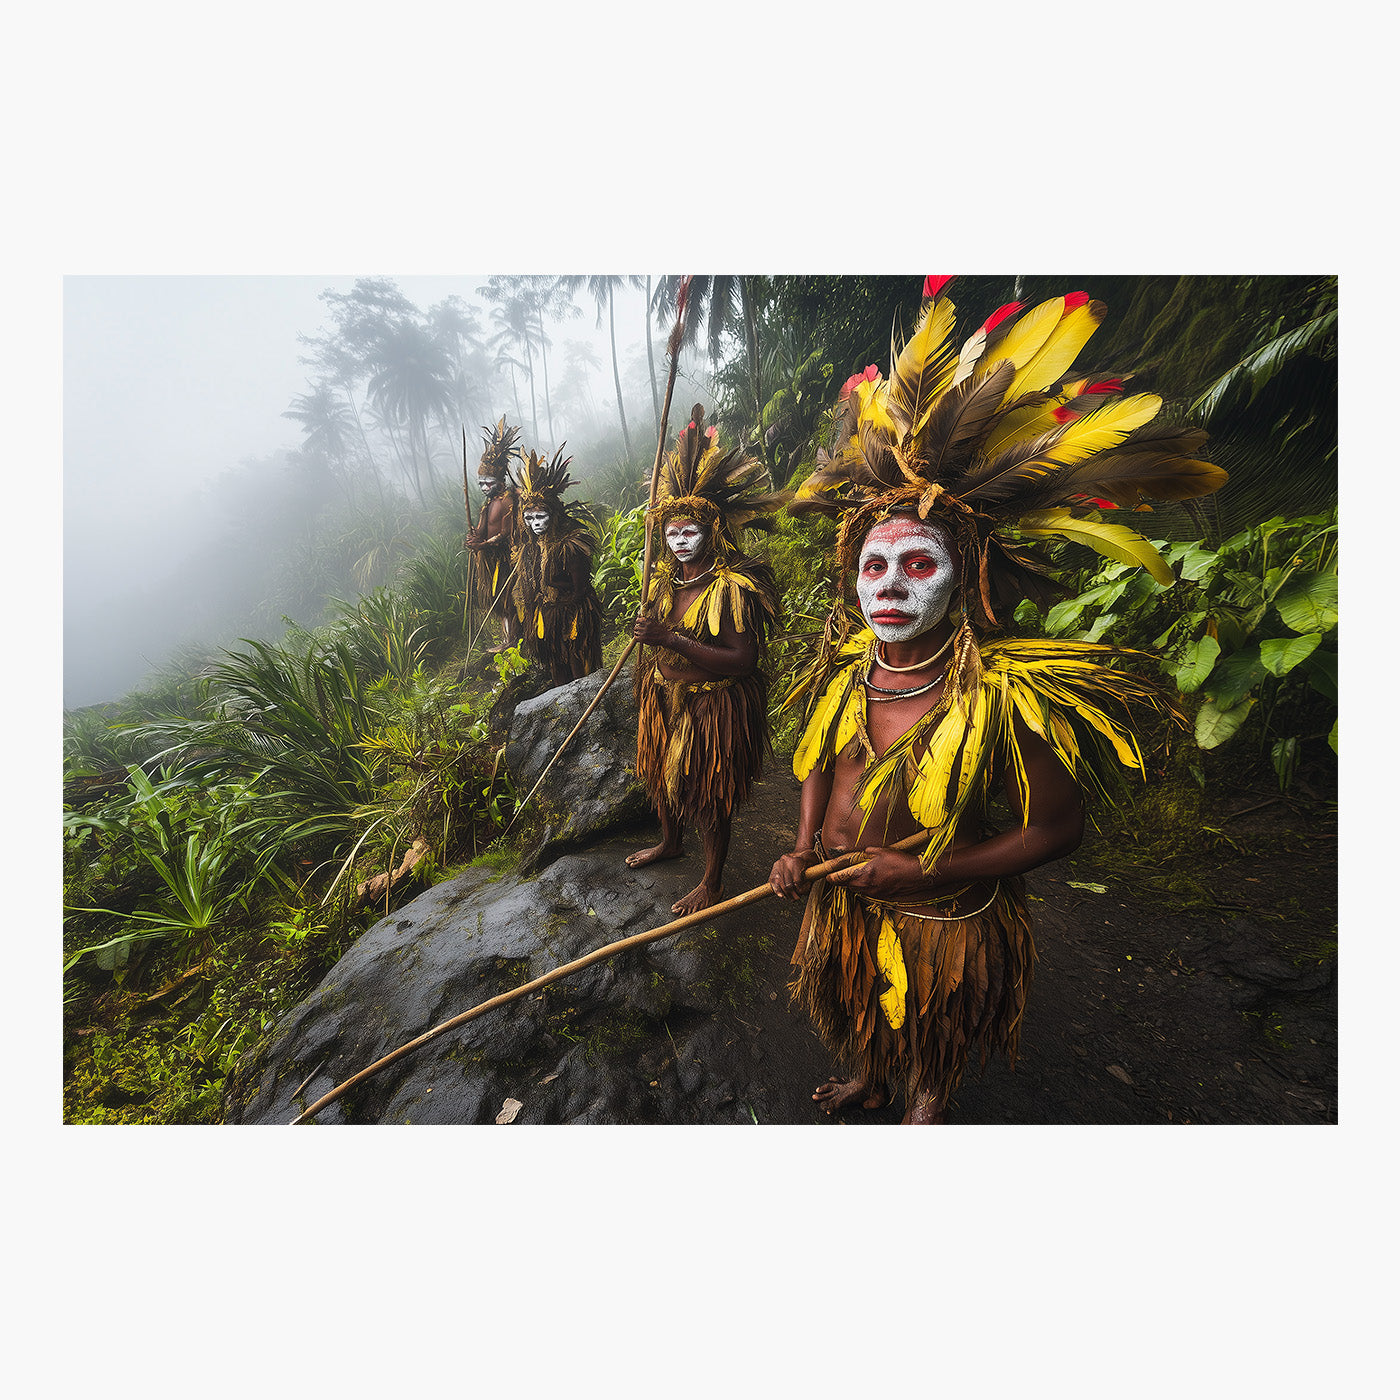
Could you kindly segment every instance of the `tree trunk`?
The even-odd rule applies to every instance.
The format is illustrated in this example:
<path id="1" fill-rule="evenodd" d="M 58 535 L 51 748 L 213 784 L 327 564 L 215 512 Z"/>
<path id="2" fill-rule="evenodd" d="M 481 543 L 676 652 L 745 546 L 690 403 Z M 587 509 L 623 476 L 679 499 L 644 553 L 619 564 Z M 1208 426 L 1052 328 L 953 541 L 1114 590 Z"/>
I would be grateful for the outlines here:
<path id="1" fill-rule="evenodd" d="M 608 286 L 608 304 L 610 339 L 615 386 L 617 395 L 617 401 L 626 454 L 630 459 L 631 447 L 623 404 L 623 398 L 616 353 L 612 286 Z"/>
<path id="2" fill-rule="evenodd" d="M 532 423 L 534 440 L 537 445 L 539 438 L 532 355 L 527 336 L 521 338 L 527 355 L 527 375 L 529 380 L 532 409 Z"/>
<path id="3" fill-rule="evenodd" d="M 764 437 L 762 419 L 763 400 L 761 390 L 761 364 L 759 358 L 758 336 L 755 310 L 749 278 L 740 277 L 741 306 L 743 315 L 747 351 L 750 363 L 756 416 L 755 428 L 760 454 L 764 460 L 768 460 Z"/>
<path id="4" fill-rule="evenodd" d="M 544 398 L 551 448 L 554 444 L 554 435 L 552 425 L 552 415 L 548 383 L 546 339 L 542 312 L 542 308 L 537 311 L 541 333 L 541 351 Z"/>

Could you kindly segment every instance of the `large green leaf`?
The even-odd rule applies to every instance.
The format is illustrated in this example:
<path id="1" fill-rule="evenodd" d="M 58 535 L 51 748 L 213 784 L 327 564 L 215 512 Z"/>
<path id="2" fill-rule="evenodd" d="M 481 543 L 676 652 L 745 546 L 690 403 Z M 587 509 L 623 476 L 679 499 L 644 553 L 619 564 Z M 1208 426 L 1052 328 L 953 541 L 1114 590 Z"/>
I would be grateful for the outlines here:
<path id="1" fill-rule="evenodd" d="M 1291 638 L 1265 640 L 1260 643 L 1259 650 L 1262 663 L 1271 674 L 1277 677 L 1285 675 L 1310 656 L 1321 641 L 1321 633 L 1311 633 Z"/>
<path id="2" fill-rule="evenodd" d="M 1336 652 L 1319 650 L 1307 658 L 1303 665 L 1303 669 L 1308 676 L 1313 689 L 1331 701 L 1336 702 L 1338 698 L 1337 673 L 1338 656 Z"/>
<path id="3" fill-rule="evenodd" d="M 1120 620 L 1116 613 L 1106 612 L 1098 617 L 1084 635 L 1083 640 L 1087 642 L 1098 642 L 1111 627 Z"/>
<path id="4" fill-rule="evenodd" d="M 1172 673 L 1180 690 L 1187 693 L 1196 691 L 1210 674 L 1220 654 L 1220 644 L 1215 638 L 1207 634 L 1185 648 Z"/>
<path id="5" fill-rule="evenodd" d="M 1329 744 L 1335 754 L 1338 750 L 1338 727 L 1339 721 L 1334 721 L 1334 724 L 1329 734 L 1328 739 Z"/>
<path id="6" fill-rule="evenodd" d="M 1222 710 L 1228 710 L 1236 706 L 1266 674 L 1260 655 L 1259 647 L 1255 645 L 1227 656 L 1217 663 L 1206 684 L 1207 698 Z"/>
<path id="7" fill-rule="evenodd" d="M 1201 581 L 1210 575 L 1219 564 L 1221 558 L 1216 552 L 1204 549 L 1197 545 L 1190 545 L 1181 557 L 1180 578 L 1185 581 Z"/>
<path id="8" fill-rule="evenodd" d="M 1280 616 L 1286 625 L 1295 632 L 1327 632 L 1338 624 L 1338 578 L 1336 572 L 1328 572 L 1300 576 L 1275 601 Z"/>
<path id="9" fill-rule="evenodd" d="M 1239 728 L 1247 717 L 1255 702 L 1251 696 L 1242 703 L 1224 710 L 1209 699 L 1204 703 L 1196 716 L 1195 735 L 1198 745 L 1203 749 L 1215 748 L 1227 741 Z"/>
<path id="10" fill-rule="evenodd" d="M 1208 424 L 1212 413 L 1233 390 L 1249 387 L 1251 401 L 1268 382 L 1292 360 L 1301 354 L 1316 352 L 1336 329 L 1338 312 L 1331 310 L 1295 329 L 1277 337 L 1239 362 L 1213 383 L 1191 406 L 1193 412 L 1199 411 L 1201 422 Z"/>
<path id="11" fill-rule="evenodd" d="M 1045 630 L 1052 635 L 1059 635 L 1075 626 L 1085 609 L 1086 604 L 1082 598 L 1076 597 L 1061 601 L 1053 606 L 1046 615 Z"/>

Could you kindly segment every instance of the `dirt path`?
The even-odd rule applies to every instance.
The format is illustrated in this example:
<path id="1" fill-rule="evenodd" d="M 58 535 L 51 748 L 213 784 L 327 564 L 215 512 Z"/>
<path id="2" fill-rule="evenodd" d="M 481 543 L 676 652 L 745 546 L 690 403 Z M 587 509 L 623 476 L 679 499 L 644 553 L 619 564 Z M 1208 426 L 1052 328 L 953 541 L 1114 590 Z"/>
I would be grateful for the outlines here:
<path id="1" fill-rule="evenodd" d="M 1335 826 L 1264 794 L 1259 806 L 1221 828 L 1220 853 L 1209 867 L 1185 872 L 1107 862 L 1092 833 L 1074 856 L 1035 871 L 1027 880 L 1037 922 L 1038 969 L 1027 1009 L 1017 1067 L 993 1060 L 981 1075 L 973 1067 L 953 1103 L 953 1123 L 1332 1123 L 1337 1117 Z M 787 1008 L 788 959 L 798 932 L 800 908 L 773 898 L 725 921 L 724 936 L 752 960 L 759 986 L 746 1022 L 771 1087 L 769 1122 L 830 1122 L 808 1096 L 835 1068 L 800 1014 Z M 793 842 L 798 789 L 784 763 L 776 759 L 736 824 L 725 889 L 733 894 L 766 881 L 774 856 Z M 883 1111 L 847 1113 L 845 1122 L 897 1123 L 902 1109 L 894 1104 Z"/>

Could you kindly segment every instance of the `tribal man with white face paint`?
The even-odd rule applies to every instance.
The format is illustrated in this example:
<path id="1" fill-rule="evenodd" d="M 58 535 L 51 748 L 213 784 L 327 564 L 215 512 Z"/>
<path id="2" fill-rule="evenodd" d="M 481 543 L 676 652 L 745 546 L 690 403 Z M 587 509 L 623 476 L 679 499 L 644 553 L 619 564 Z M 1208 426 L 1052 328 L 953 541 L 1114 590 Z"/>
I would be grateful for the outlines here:
<path id="1" fill-rule="evenodd" d="M 715 428 L 704 429 L 702 408 L 697 404 L 659 481 L 657 513 L 667 553 L 652 579 L 647 605 L 634 623 L 633 638 L 650 649 L 640 652 L 633 677 L 639 712 L 637 772 L 656 808 L 661 828 L 661 842 L 629 855 L 626 863 L 634 868 L 683 855 L 682 837 L 687 824 L 700 831 L 706 867 L 698 885 L 671 905 L 673 913 L 688 914 L 718 902 L 735 809 L 747 799 L 768 741 L 767 690 L 761 666 L 768 628 L 777 617 L 777 589 L 769 566 L 738 551 L 739 530 L 774 509 L 779 498 L 756 493 L 762 466 L 735 449 L 725 451 L 715 443 Z"/>
<path id="2" fill-rule="evenodd" d="M 1029 868 L 1074 849 L 1083 833 L 1078 787 L 1048 746 L 1027 730 L 1019 735 L 1031 786 L 1027 825 L 991 837 L 971 821 L 958 829 L 931 873 L 924 871 L 917 853 L 888 848 L 921 828 L 897 787 L 878 794 L 867 810 L 862 803 L 868 765 L 893 753 L 933 712 L 953 711 L 944 690 L 958 633 L 949 609 L 957 594 L 962 564 L 945 527 L 898 514 L 869 530 L 859 548 L 855 590 L 870 633 L 869 661 L 852 668 L 857 719 L 852 736 L 827 765 L 813 766 L 803 781 L 796 846 L 774 864 L 770 882 L 777 895 L 792 899 L 808 895 L 802 874 L 819 860 L 847 851 L 870 850 L 868 862 L 816 883 L 795 960 L 799 972 L 794 991 L 829 1044 L 855 1067 L 851 1079 L 832 1079 L 812 1095 L 830 1113 L 882 1106 L 887 1100 L 886 1072 L 906 1015 L 904 978 L 926 976 L 941 954 L 921 951 L 921 943 L 957 932 L 960 958 L 974 955 L 967 940 L 976 937 L 995 947 L 998 975 L 1028 983 L 1032 951 L 1015 915 L 1000 905 L 1002 887 Z M 876 986 L 888 981 L 866 1046 L 859 1044 L 844 1016 L 858 1017 L 860 1010 L 832 1011 L 843 998 L 830 986 L 831 964 L 815 958 L 815 943 L 863 936 L 868 927 L 872 937 L 870 966 L 879 968 Z M 910 1093 L 905 1123 L 944 1122 L 949 1079 L 955 1080 L 967 1045 L 940 1043 L 934 1017 L 930 1025 L 909 1029 L 908 1038 L 931 1063 L 949 1066 Z M 995 1011 L 989 1002 L 970 1011 L 974 1025 Z M 907 763 L 918 763 L 923 745 L 909 747 Z M 1021 795 L 1009 788 L 1015 811 Z"/>
<path id="3" fill-rule="evenodd" d="M 1024 874 L 1075 849 L 1084 829 L 1080 782 L 1103 788 L 1117 767 L 1147 776 L 1133 713 L 1180 720 L 1158 688 L 1109 643 L 1008 635 L 1022 602 L 1046 608 L 1057 593 L 1056 562 L 1040 542 L 1055 536 L 1143 566 L 1165 587 L 1174 575 L 1149 540 L 1102 513 L 1190 499 L 1219 489 L 1227 475 L 1201 456 L 1205 431 L 1155 420 L 1164 402 L 1155 394 L 1124 394 L 1121 378 L 1075 371 L 1073 363 L 1108 311 L 1084 291 L 1063 292 L 1030 309 L 1009 301 L 976 326 L 958 317 L 944 276 L 927 276 L 911 331 L 893 346 L 887 377 L 870 364 L 842 385 L 823 446 L 788 509 L 839 519 L 834 560 L 838 587 L 817 654 L 794 679 L 789 700 L 805 702 L 805 724 L 792 767 L 802 787 L 796 846 L 773 865 L 769 884 L 784 899 L 811 893 L 796 951 L 793 995 L 846 1073 L 812 1095 L 829 1112 L 882 1106 L 892 1085 L 904 1091 L 907 1123 L 941 1123 L 970 1058 L 1003 1054 L 1014 1063 L 1035 957 Z M 803 878 L 828 854 L 868 855 L 809 882 Z M 865 626 L 854 628 L 848 602 L 852 582 Z"/>
<path id="4" fill-rule="evenodd" d="M 515 578 L 514 609 L 524 655 L 547 669 L 552 686 L 564 685 L 597 669 L 601 663 L 601 612 L 590 580 L 596 539 L 586 518 L 573 516 L 561 497 L 572 482 L 567 474 L 571 459 L 564 457 L 562 445 L 549 462 L 532 451 L 522 459 L 517 470 L 521 527 L 513 554 Z"/>
<path id="5" fill-rule="evenodd" d="M 503 642 L 492 649 L 495 654 L 519 640 L 514 609 L 508 604 L 512 565 L 511 554 L 515 539 L 517 509 L 514 488 L 509 479 L 508 463 L 517 450 L 518 428 L 507 428 L 503 417 L 492 432 L 484 429 L 485 443 L 477 473 L 477 482 L 485 500 L 477 521 L 466 537 L 465 546 L 474 556 L 479 592 L 500 622 Z"/>

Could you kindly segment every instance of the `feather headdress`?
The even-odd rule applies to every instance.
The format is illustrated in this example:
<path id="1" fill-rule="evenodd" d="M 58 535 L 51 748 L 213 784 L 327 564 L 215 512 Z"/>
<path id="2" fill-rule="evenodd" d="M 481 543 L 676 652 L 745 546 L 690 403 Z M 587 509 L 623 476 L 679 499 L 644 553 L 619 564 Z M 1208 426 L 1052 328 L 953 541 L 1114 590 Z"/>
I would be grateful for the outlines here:
<path id="1" fill-rule="evenodd" d="M 519 510 L 546 510 L 558 515 L 564 511 L 562 496 L 567 489 L 578 484 L 567 474 L 572 458 L 564 456 L 562 444 L 549 461 L 533 450 L 519 453 L 520 460 L 515 470 L 514 483 L 518 492 Z"/>
<path id="2" fill-rule="evenodd" d="M 679 434 L 677 446 L 664 460 L 658 481 L 657 500 L 650 517 L 663 527 L 670 519 L 690 518 L 712 530 L 716 550 L 722 557 L 738 552 L 742 531 L 747 528 L 770 531 L 775 528 L 774 514 L 789 499 L 785 493 L 772 491 L 768 470 L 758 459 L 745 455 L 739 447 L 725 450 L 718 445 L 715 426 L 704 427 L 704 408 L 696 403 L 687 426 Z"/>
<path id="3" fill-rule="evenodd" d="M 511 458 L 521 454 L 517 442 L 520 432 L 518 427 L 507 428 L 503 415 L 493 430 L 482 426 L 484 446 L 477 471 L 505 478 Z"/>
<path id="4" fill-rule="evenodd" d="M 788 508 L 841 515 L 836 559 L 843 578 L 856 564 L 861 543 L 871 526 L 897 513 L 935 519 L 948 529 L 962 557 L 961 600 L 965 618 L 983 629 L 999 625 L 1022 597 L 1044 602 L 1054 591 L 1047 569 L 1025 542 L 1056 535 L 1086 544 L 1111 559 L 1143 565 L 1160 583 L 1173 579 L 1162 557 L 1141 534 L 1100 516 L 1101 508 L 1149 510 L 1146 500 L 1179 501 L 1207 494 L 1225 484 L 1226 472 L 1197 456 L 1207 437 L 1203 430 L 1155 423 L 1162 401 L 1156 394 L 1124 394 L 1118 376 L 1070 376 L 1073 361 L 1104 318 L 1106 308 L 1080 291 L 1051 299 L 1029 310 L 1014 302 L 995 311 L 960 348 L 953 342 L 954 306 L 943 293 L 950 278 L 928 278 L 917 326 L 903 345 L 892 344 L 889 379 L 872 366 L 848 380 L 832 416 L 832 453 L 818 450 L 816 467 Z"/>

